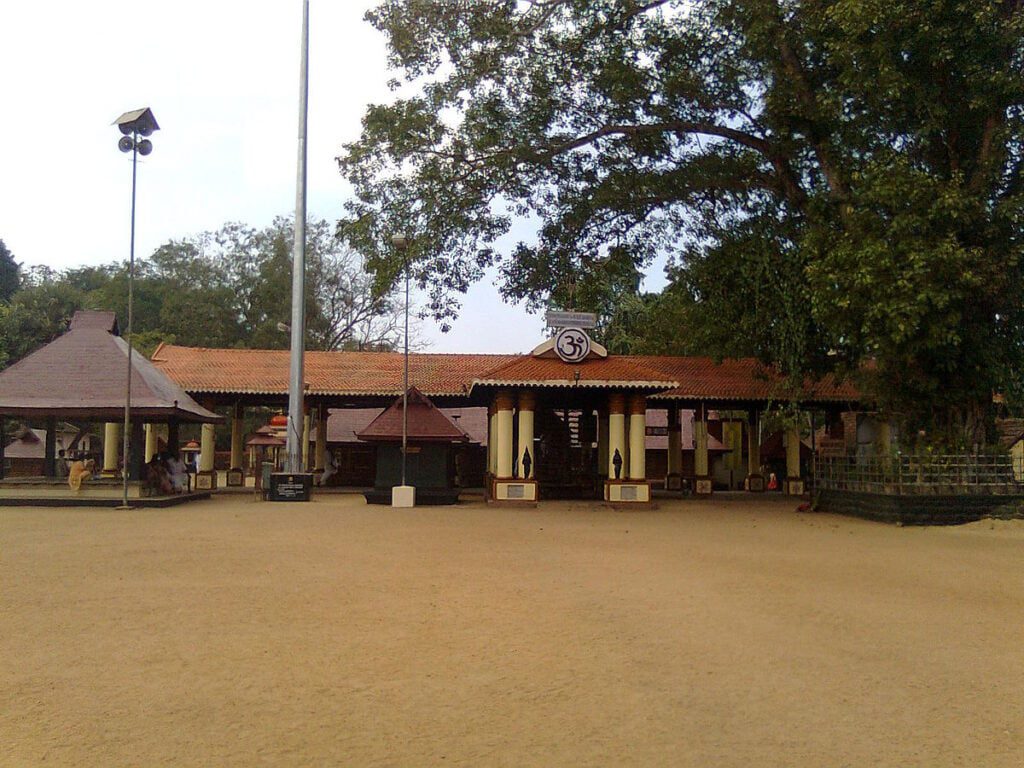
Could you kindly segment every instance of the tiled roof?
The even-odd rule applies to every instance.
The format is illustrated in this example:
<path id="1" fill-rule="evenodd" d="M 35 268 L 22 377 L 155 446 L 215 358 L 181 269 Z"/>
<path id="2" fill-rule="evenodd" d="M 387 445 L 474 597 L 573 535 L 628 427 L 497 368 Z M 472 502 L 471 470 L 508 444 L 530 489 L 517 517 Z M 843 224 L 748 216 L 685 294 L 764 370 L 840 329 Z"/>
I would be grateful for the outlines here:
<path id="1" fill-rule="evenodd" d="M 113 335 L 102 327 L 87 323 L 82 327 L 73 328 L 55 340 L 0 373 L 0 413 L 26 416 L 36 414 L 52 415 L 67 418 L 91 418 L 97 420 L 117 420 L 123 417 L 127 368 L 128 344 L 121 338 Z M 189 396 L 185 390 L 136 351 L 132 356 L 132 381 L 131 400 L 132 412 L 140 416 L 158 419 L 173 417 L 192 422 L 218 422 L 223 418 L 204 409 Z"/>
<path id="2" fill-rule="evenodd" d="M 196 393 L 288 394 L 289 381 L 289 350 L 214 349 L 163 345 L 157 348 L 152 357 L 152 362 L 187 390 Z M 306 351 L 304 363 L 304 374 L 310 395 L 390 395 L 402 392 L 403 354 L 393 352 L 328 352 Z M 514 357 L 508 355 L 432 354 L 410 354 L 409 373 L 410 383 L 428 395 L 464 395 L 472 378 Z"/>
<path id="3" fill-rule="evenodd" d="M 425 396 L 415 388 L 411 388 L 408 394 L 408 410 L 407 431 L 408 441 L 455 442 L 465 442 L 469 440 L 468 435 L 459 428 L 446 416 Z M 403 429 L 403 398 L 399 396 L 394 403 L 357 434 L 358 439 L 367 441 L 390 442 L 401 440 Z"/>
<path id="4" fill-rule="evenodd" d="M 541 358 L 523 354 L 473 379 L 473 386 L 489 386 L 528 385 L 538 387 L 609 387 L 664 390 L 679 385 L 675 379 L 647 366 L 644 359 L 619 356 L 589 359 L 578 363 L 566 363 L 557 358 Z"/>
<path id="5" fill-rule="evenodd" d="M 728 359 L 718 363 L 709 357 L 611 356 L 569 365 L 556 358 L 539 358 L 528 355 L 504 355 L 415 353 L 410 355 L 410 383 L 431 397 L 467 395 L 473 386 L 591 387 L 648 390 L 657 399 L 743 401 L 786 400 L 782 377 L 753 359 Z M 184 389 L 193 394 L 242 394 L 287 395 L 290 356 L 288 350 L 215 349 L 160 345 L 152 357 L 153 363 Z M 310 395 L 363 396 L 401 394 L 403 355 L 395 352 L 308 352 L 305 356 L 305 378 Z M 805 399 L 818 402 L 856 402 L 858 394 L 852 385 L 827 378 L 807 385 Z"/>
<path id="6" fill-rule="evenodd" d="M 638 360 L 680 383 L 676 388 L 656 395 L 657 399 L 682 399 L 755 400 L 786 399 L 782 376 L 752 358 L 726 359 L 719 362 L 707 357 L 631 356 L 632 360 Z M 855 402 L 860 396 L 850 383 L 837 384 L 833 377 L 826 377 L 818 382 L 806 382 L 804 400 L 825 402 Z"/>

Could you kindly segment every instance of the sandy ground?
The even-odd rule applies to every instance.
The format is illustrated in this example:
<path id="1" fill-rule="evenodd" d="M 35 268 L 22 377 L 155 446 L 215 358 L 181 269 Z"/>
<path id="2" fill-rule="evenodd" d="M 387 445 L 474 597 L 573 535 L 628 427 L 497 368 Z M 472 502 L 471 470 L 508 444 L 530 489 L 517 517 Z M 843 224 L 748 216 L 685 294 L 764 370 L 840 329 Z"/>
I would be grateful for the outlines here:
<path id="1" fill-rule="evenodd" d="M 238 495 L 173 509 L 130 512 L 0 508 L 0 761 L 1 765 L 704 766 L 1019 766 L 1024 765 L 1024 524 L 988 521 L 958 528 L 900 528 L 819 514 L 797 514 L 788 501 L 664 502 L 658 510 L 628 513 L 555 502 L 533 510 L 491 509 L 480 504 L 408 511 L 366 507 L 359 496 L 331 496 L 307 505 L 260 504 Z"/>

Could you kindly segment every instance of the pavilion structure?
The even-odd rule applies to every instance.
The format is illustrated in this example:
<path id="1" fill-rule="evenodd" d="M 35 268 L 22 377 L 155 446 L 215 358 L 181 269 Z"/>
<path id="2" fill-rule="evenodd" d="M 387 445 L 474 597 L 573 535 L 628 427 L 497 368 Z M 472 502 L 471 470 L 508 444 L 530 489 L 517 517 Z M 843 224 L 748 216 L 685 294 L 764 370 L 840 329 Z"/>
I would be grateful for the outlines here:
<path id="1" fill-rule="evenodd" d="M 687 484 L 698 494 L 711 493 L 708 417 L 713 410 L 742 414 L 745 435 L 732 435 L 746 443 L 746 489 L 752 492 L 764 491 L 765 480 L 760 471 L 760 415 L 792 397 L 781 376 L 752 359 L 714 360 L 704 357 L 613 355 L 588 339 L 585 354 L 566 360 L 551 338 L 527 354 L 411 354 L 409 383 L 440 408 L 487 407 L 488 414 L 486 494 L 494 501 L 533 501 L 546 498 L 590 498 L 625 504 L 650 501 L 652 480 L 671 490 Z M 232 417 L 232 469 L 242 466 L 242 417 L 245 407 L 283 408 L 287 402 L 289 368 L 287 350 L 208 349 L 164 344 L 153 353 L 152 363 L 210 411 L 225 408 Z M 402 354 L 385 352 L 311 352 L 305 358 L 305 417 L 304 462 L 308 471 L 323 472 L 326 458 L 326 422 L 331 409 L 389 407 L 402 392 Z M 840 414 L 856 407 L 859 396 L 853 386 L 828 379 L 804 384 L 796 405 L 827 412 L 826 425 L 841 424 Z M 645 460 L 648 411 L 667 411 L 668 459 L 664 476 L 652 479 Z M 799 429 L 794 426 L 787 436 L 786 492 L 803 494 Z M 693 413 L 695 446 L 692 476 L 683 477 L 680 413 Z M 213 444 L 213 424 L 204 427 L 203 440 Z M 310 443 L 313 423 L 317 442 Z"/>
<path id="2" fill-rule="evenodd" d="M 25 423 L 44 425 L 47 435 L 44 456 L 44 477 L 57 479 L 55 434 L 58 421 L 104 425 L 103 474 L 110 477 L 127 470 L 130 481 L 141 480 L 143 466 L 157 450 L 158 432 L 163 431 L 168 449 L 177 452 L 179 425 L 184 423 L 213 424 L 223 419 L 202 407 L 179 386 L 142 355 L 132 355 L 131 424 L 129 467 L 120 469 L 129 345 L 118 335 L 118 325 L 113 312 L 79 311 L 74 316 L 66 333 L 0 373 L 0 415 L 19 419 Z"/>

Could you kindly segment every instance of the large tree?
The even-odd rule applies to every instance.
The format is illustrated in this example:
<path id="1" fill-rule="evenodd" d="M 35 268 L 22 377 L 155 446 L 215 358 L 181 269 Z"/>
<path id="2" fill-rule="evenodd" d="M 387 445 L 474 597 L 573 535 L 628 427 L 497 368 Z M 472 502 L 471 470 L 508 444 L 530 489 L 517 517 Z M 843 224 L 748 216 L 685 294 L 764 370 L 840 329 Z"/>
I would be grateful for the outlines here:
<path id="1" fill-rule="evenodd" d="M 363 134 L 338 160 L 357 193 L 340 230 L 364 254 L 383 286 L 395 280 L 402 266 L 387 244 L 390 233 L 403 229 L 413 235 L 414 274 L 431 289 L 431 310 L 441 318 L 457 311 L 459 294 L 491 264 L 500 264 L 506 297 L 559 302 L 616 261 L 643 270 L 659 252 L 671 257 L 669 312 L 688 323 L 676 331 L 689 344 L 700 338 L 714 354 L 755 354 L 800 378 L 806 373 L 848 371 L 884 410 L 952 440 L 977 442 L 994 389 L 1008 390 L 1020 377 L 1022 357 L 1021 242 L 1024 77 L 1022 71 L 1023 0 L 477 0 L 386 0 L 367 16 L 387 36 L 401 97 L 366 112 Z M 518 214 L 538 224 L 536 237 L 502 254 L 494 246 Z"/>
<path id="2" fill-rule="evenodd" d="M 0 301 L 8 301 L 19 288 L 21 284 L 20 266 L 1 238 L 0 241 Z"/>

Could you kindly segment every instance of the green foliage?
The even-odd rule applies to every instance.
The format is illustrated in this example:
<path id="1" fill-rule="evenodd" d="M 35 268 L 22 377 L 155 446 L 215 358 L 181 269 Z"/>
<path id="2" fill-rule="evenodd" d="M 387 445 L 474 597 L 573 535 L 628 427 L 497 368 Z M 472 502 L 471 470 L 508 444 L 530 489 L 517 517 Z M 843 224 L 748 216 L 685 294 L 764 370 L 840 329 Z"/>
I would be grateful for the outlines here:
<path id="1" fill-rule="evenodd" d="M 794 382 L 829 371 L 857 376 L 864 393 L 891 414 L 952 440 L 977 440 L 995 389 L 1010 391 L 1022 378 L 1020 241 L 1024 155 L 1024 9 L 1015 0 L 549 0 L 544 2 L 384 0 L 367 17 L 389 37 L 391 62 L 412 95 L 367 110 L 362 138 L 347 147 L 339 165 L 357 192 L 340 230 L 367 259 L 380 288 L 394 283 L 401 266 L 387 239 L 395 230 L 412 234 L 414 273 L 431 291 L 430 311 L 442 319 L 457 312 L 459 294 L 491 264 L 499 264 L 504 296 L 540 305 L 551 302 L 602 312 L 606 341 L 624 349 L 700 350 L 713 355 L 751 354 L 788 372 Z M 671 286 L 662 298 L 642 297 L 601 276 L 609 258 L 639 274 L 659 252 L 669 254 Z M 503 254 L 495 249 L 516 215 L 537 223 L 536 236 Z"/>
<path id="2" fill-rule="evenodd" d="M 20 264 L 16 262 L 13 255 L 0 238 L 0 301 L 4 302 L 8 301 L 18 289 L 21 283 Z"/>
<path id="3" fill-rule="evenodd" d="M 287 348 L 291 338 L 277 326 L 291 321 L 291 274 L 293 231 L 291 219 L 281 217 L 262 230 L 230 223 L 217 232 L 165 243 L 148 258 L 136 262 L 131 330 L 133 345 L 148 356 L 161 341 L 192 346 L 223 347 Z M 376 294 L 359 258 L 334 237 L 328 222 L 312 219 L 307 225 L 307 348 L 325 350 L 345 348 L 393 348 L 400 337 L 398 307 L 390 294 Z M 47 267 L 33 267 L 27 271 L 23 288 L 14 294 L 8 306 L 0 303 L 0 366 L 13 362 L 62 334 L 76 309 L 114 310 L 124 333 L 128 328 L 128 263 L 114 263 L 96 267 L 75 268 L 58 274 Z"/>

